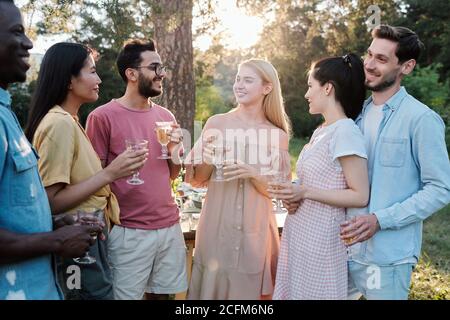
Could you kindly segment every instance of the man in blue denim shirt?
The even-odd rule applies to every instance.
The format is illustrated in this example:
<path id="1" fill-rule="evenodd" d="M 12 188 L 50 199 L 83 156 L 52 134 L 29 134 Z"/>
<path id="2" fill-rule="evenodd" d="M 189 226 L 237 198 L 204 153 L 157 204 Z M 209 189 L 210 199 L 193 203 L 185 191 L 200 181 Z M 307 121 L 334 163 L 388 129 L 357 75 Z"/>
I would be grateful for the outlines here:
<path id="1" fill-rule="evenodd" d="M 351 240 L 351 244 L 360 243 L 351 248 L 352 254 L 349 264 L 349 272 L 350 284 L 368 299 L 407 299 L 412 271 L 419 258 L 422 240 L 422 221 L 445 206 L 450 202 L 450 166 L 445 141 L 445 126 L 439 115 L 407 93 L 401 82 L 404 76 L 412 72 L 423 46 L 415 33 L 406 28 L 382 25 L 372 31 L 373 39 L 364 62 L 367 88 L 372 91 L 372 96 L 365 102 L 362 113 L 356 120 L 365 137 L 368 154 L 369 176 L 371 183 L 371 194 L 367 214 L 356 215 L 350 223 L 344 224 L 341 233 L 342 239 Z"/>
<path id="2" fill-rule="evenodd" d="M 62 299 L 55 280 L 51 253 L 69 257 L 83 256 L 92 241 L 90 232 L 100 232 L 100 226 L 93 227 L 76 225 L 67 225 L 74 221 L 59 220 L 56 231 L 52 231 L 52 218 L 47 196 L 38 173 L 36 154 L 24 135 L 15 115 L 11 110 L 11 98 L 6 89 L 10 83 L 25 81 L 29 55 L 28 50 L 32 48 L 32 42 L 25 36 L 21 14 L 12 1 L 0 0 L 0 162 L 0 300 L 9 299 Z"/>

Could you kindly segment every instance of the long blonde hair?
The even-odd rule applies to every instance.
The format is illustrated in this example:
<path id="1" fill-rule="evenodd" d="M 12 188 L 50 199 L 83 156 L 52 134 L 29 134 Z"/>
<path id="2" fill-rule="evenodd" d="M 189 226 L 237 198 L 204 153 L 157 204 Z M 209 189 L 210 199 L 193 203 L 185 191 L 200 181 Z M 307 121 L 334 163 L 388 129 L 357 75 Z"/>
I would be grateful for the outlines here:
<path id="1" fill-rule="evenodd" d="M 291 134 L 291 123 L 286 112 L 282 95 L 281 87 L 277 71 L 271 63 L 265 60 L 257 59 L 250 59 L 241 63 L 239 67 L 246 65 L 256 71 L 265 83 L 272 83 L 272 91 L 264 97 L 262 108 L 265 116 L 272 124 L 286 132 L 290 138 Z"/>

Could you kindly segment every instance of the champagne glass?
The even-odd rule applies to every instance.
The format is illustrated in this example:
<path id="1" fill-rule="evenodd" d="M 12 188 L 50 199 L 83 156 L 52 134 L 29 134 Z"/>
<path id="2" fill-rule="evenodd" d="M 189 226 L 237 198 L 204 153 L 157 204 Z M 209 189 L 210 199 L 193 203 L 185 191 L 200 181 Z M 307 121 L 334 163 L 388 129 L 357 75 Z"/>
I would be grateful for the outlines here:
<path id="1" fill-rule="evenodd" d="M 94 209 L 94 211 L 82 210 L 77 210 L 77 223 L 88 225 L 92 225 L 92 226 L 96 223 L 95 221 L 99 222 L 103 220 L 103 211 L 100 209 Z M 89 256 L 89 251 L 86 251 L 85 256 L 79 257 L 73 259 L 76 263 L 86 265 L 95 263 L 96 259 L 90 255 Z M 94 240 L 97 240 L 97 233 L 92 233 L 91 236 Z"/>
<path id="2" fill-rule="evenodd" d="M 276 190 L 280 190 L 281 188 L 279 185 L 287 182 L 287 177 L 285 173 L 281 171 L 277 171 L 269 175 L 269 180 L 272 184 L 272 188 Z M 278 214 L 284 214 L 285 210 L 282 203 L 282 200 L 275 198 L 275 206 L 273 209 L 273 213 Z"/>
<path id="3" fill-rule="evenodd" d="M 214 148 L 213 161 L 213 165 L 214 165 L 216 169 L 215 174 L 215 179 L 212 181 L 224 181 L 224 174 L 223 169 L 225 162 L 225 158 L 226 148 L 222 146 L 215 146 Z"/>
<path id="4" fill-rule="evenodd" d="M 156 122 L 156 133 L 158 142 L 161 144 L 162 148 L 162 154 L 157 158 L 160 159 L 171 159 L 171 158 L 168 154 L 168 150 L 167 145 L 169 144 L 170 140 L 170 136 L 168 135 L 172 130 L 172 126 L 173 122 L 171 121 L 167 121 L 169 122 Z"/>
<path id="5" fill-rule="evenodd" d="M 276 190 L 280 190 L 282 188 L 281 185 L 287 182 L 289 178 L 290 174 L 290 158 L 286 155 L 282 157 L 281 150 L 272 150 L 271 155 L 271 169 L 268 178 L 269 182 L 272 184 L 272 188 Z M 279 214 L 283 214 L 287 211 L 283 206 L 282 200 L 275 198 L 275 206 L 273 209 L 273 213 Z"/>
<path id="6" fill-rule="evenodd" d="M 147 147 L 148 145 L 148 141 L 144 139 L 127 139 L 125 140 L 126 148 L 129 150 L 136 151 L 141 150 Z M 132 176 L 131 178 L 127 179 L 127 183 L 133 185 L 140 185 L 144 183 L 144 180 L 140 179 L 139 176 L 139 171 L 136 171 Z"/>
<path id="7" fill-rule="evenodd" d="M 352 257 L 352 252 L 351 243 L 355 238 L 356 237 L 353 237 L 345 239 L 343 241 L 346 247 L 346 251 L 349 259 L 353 258 Z M 355 217 L 349 216 L 347 213 L 346 216 L 345 220 L 347 224 L 354 222 L 355 218 L 354 220 Z"/>

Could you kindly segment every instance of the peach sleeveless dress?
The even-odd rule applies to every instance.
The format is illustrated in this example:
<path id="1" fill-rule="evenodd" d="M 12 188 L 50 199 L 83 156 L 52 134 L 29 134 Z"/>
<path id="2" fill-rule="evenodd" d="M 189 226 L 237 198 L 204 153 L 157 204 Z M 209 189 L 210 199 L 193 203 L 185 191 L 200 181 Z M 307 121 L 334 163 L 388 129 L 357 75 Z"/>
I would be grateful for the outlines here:
<path id="1" fill-rule="evenodd" d="M 208 189 L 196 233 L 195 249 L 192 273 L 187 299 L 259 299 L 263 295 L 269 295 L 273 293 L 279 247 L 279 235 L 271 200 L 257 190 L 249 179 L 240 179 L 227 182 L 215 182 L 210 179 L 207 184 Z M 245 149 L 244 153 L 246 164 L 253 151 L 249 143 L 245 143 L 240 147 Z M 280 150 L 280 156 L 289 157 L 288 150 Z"/>

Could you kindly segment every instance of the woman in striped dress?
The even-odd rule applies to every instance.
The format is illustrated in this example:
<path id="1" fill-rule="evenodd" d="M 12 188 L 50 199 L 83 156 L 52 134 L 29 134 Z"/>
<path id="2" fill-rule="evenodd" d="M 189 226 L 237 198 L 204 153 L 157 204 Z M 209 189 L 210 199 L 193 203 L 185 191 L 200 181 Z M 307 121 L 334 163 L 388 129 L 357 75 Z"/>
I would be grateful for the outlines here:
<path id="1" fill-rule="evenodd" d="M 365 95 L 363 63 L 356 55 L 350 54 L 343 57 L 336 57 L 324 59 L 314 64 L 311 68 L 308 80 L 309 89 L 305 96 L 309 103 L 310 114 L 321 114 L 325 122 L 316 129 L 307 145 L 303 148 L 297 163 L 298 184 L 289 183 L 270 187 L 269 192 L 274 197 L 287 201 L 289 207 L 298 202 L 298 208 L 287 217 L 283 232 L 275 286 L 274 299 L 347 299 L 347 257 L 345 245 L 339 238 L 340 225 L 345 219 L 345 207 L 365 207 L 369 197 L 369 186 L 367 168 L 367 157 L 361 132 L 353 121 L 361 111 Z"/>

